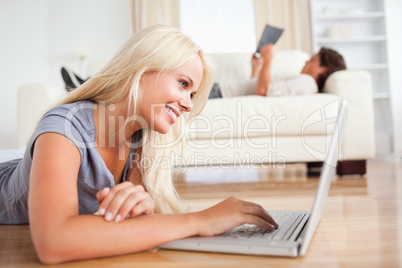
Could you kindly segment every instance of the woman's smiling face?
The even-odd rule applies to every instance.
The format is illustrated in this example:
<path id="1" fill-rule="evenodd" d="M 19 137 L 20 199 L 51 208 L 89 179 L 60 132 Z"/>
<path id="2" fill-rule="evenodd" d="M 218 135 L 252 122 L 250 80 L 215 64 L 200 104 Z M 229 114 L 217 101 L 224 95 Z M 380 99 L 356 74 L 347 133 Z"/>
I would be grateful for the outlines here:
<path id="1" fill-rule="evenodd" d="M 147 127 L 163 134 L 168 132 L 171 124 L 175 123 L 177 117 L 184 112 L 190 112 L 192 108 L 192 97 L 198 89 L 201 83 L 203 75 L 203 62 L 198 54 L 191 62 L 177 69 L 167 73 L 155 72 L 144 73 L 140 81 L 140 88 L 142 95 L 139 105 L 139 116 L 143 118 L 148 125 Z"/>

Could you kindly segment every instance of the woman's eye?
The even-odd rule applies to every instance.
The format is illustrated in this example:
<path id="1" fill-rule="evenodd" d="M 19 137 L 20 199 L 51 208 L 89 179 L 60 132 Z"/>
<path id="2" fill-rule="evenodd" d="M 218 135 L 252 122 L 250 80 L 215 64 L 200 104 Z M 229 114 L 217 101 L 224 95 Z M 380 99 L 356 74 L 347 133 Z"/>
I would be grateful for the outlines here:
<path id="1" fill-rule="evenodd" d="M 188 84 L 186 81 L 182 80 L 181 79 L 180 83 L 184 89 L 185 88 L 189 85 Z"/>
<path id="2" fill-rule="evenodd" d="M 196 93 L 192 93 L 191 92 L 190 97 L 192 100 L 193 98 L 194 97 Z"/>

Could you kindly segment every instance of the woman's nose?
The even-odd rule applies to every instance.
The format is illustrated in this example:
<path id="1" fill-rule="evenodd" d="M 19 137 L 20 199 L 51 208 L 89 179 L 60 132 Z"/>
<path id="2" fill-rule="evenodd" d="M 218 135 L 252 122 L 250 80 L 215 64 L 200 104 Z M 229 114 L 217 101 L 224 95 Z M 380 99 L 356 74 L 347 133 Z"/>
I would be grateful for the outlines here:
<path id="1" fill-rule="evenodd" d="M 180 107 L 182 107 L 185 112 L 190 112 L 192 110 L 193 106 L 191 99 L 191 95 L 189 94 L 188 93 L 188 97 L 186 97 L 180 100 L 179 103 Z"/>

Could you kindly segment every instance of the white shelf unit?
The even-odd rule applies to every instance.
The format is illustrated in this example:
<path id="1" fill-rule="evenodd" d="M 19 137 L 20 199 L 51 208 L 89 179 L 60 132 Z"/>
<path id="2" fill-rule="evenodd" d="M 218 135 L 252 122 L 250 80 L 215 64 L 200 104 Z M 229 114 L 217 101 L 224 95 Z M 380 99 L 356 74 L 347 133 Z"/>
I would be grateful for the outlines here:
<path id="1" fill-rule="evenodd" d="M 377 42 L 386 41 L 386 37 L 384 36 L 362 36 L 360 37 L 332 37 L 316 38 L 316 42 L 319 44 L 323 44 L 342 43 L 353 43 L 366 42 L 364 43 L 371 42 Z"/>
<path id="2" fill-rule="evenodd" d="M 392 125 L 391 100 L 389 76 L 388 51 L 388 42 L 386 26 L 386 0 L 310 0 L 311 15 L 312 39 L 314 51 L 318 51 L 322 46 L 333 48 L 339 52 L 344 56 L 348 69 L 354 69 L 365 70 L 369 72 L 372 78 L 374 111 L 376 138 L 376 147 L 377 155 L 386 155 L 392 153 Z"/>
<path id="3" fill-rule="evenodd" d="M 355 12 L 345 13 L 346 10 L 337 10 L 335 11 L 339 13 L 337 14 L 331 14 L 331 10 L 326 10 L 322 9 L 320 14 L 315 18 L 318 20 L 339 19 L 346 19 L 367 18 L 384 18 L 385 16 L 385 12 L 383 11 L 365 11 L 363 14 L 363 10 L 358 7 L 358 10 Z M 325 12 L 329 12 L 325 14 L 324 15 Z"/>

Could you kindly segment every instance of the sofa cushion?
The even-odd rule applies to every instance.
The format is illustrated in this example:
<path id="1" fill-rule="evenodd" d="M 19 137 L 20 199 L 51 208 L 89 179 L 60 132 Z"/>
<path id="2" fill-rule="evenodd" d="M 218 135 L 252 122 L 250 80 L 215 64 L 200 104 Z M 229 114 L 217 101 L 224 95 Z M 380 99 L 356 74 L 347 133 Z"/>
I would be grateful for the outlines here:
<path id="1" fill-rule="evenodd" d="M 279 136 L 320 135 L 331 133 L 338 112 L 339 102 L 339 97 L 335 95 L 322 93 L 323 94 L 317 94 L 298 96 L 276 97 L 247 96 L 223 99 L 209 99 L 203 111 L 188 127 L 188 138 L 193 139 L 212 139 L 245 138 L 251 138 L 278 135 Z"/>

